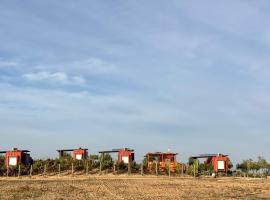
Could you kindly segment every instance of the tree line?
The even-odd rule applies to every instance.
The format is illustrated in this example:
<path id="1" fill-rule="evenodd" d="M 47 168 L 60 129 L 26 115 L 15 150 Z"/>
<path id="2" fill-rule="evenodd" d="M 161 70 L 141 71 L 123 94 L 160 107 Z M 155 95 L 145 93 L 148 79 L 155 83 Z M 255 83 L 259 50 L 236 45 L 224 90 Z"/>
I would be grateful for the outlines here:
<path id="1" fill-rule="evenodd" d="M 246 176 L 254 176 L 252 177 L 265 176 L 270 175 L 270 163 L 264 158 L 260 156 L 255 160 L 252 159 L 244 160 L 240 163 L 236 165 L 236 170 L 237 168 L 238 172 L 242 172 L 245 173 Z"/>

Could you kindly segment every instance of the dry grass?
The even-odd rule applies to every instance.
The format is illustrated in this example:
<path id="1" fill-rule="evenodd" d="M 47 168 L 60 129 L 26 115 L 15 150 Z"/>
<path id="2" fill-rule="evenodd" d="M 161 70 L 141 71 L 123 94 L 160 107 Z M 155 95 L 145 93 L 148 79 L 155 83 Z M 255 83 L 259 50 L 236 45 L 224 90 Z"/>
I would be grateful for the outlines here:
<path id="1" fill-rule="evenodd" d="M 223 178 L 219 179 L 205 178 L 196 179 L 190 178 L 177 178 L 157 177 L 123 176 L 90 176 L 86 177 L 82 176 L 77 177 L 50 177 L 46 178 L 38 177 L 18 179 L 19 178 L 0 178 L 0 199 L 40 199 L 44 200 L 63 199 L 270 199 L 270 180 L 264 179 L 245 179 Z"/>

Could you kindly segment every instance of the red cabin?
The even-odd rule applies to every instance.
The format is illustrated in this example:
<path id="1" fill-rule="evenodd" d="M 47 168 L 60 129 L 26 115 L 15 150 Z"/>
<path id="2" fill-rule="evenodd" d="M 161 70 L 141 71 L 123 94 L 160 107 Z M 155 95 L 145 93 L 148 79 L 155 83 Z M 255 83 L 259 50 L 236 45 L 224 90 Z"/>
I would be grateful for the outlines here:
<path id="1" fill-rule="evenodd" d="M 118 153 L 118 157 L 117 161 L 119 162 L 123 162 L 122 161 L 126 164 L 130 163 L 134 161 L 134 150 L 132 149 L 127 148 L 123 148 L 121 149 L 114 149 L 106 151 L 100 151 L 99 153 L 103 154 L 108 153 Z"/>
<path id="2" fill-rule="evenodd" d="M 203 154 L 203 155 L 191 157 L 195 159 L 201 158 L 205 158 L 205 163 L 207 167 L 211 166 L 213 167 L 213 171 L 216 173 L 220 172 L 224 172 L 224 173 L 228 172 L 228 170 L 229 160 L 228 155 L 218 154 Z"/>
<path id="3" fill-rule="evenodd" d="M 217 155 L 213 157 L 208 159 L 209 162 L 211 159 L 211 163 L 213 167 L 215 173 L 216 172 L 225 172 L 225 174 L 228 170 L 229 159 L 228 159 L 227 155 L 217 154 L 219 155 Z"/>
<path id="4" fill-rule="evenodd" d="M 123 148 L 125 149 L 119 149 L 118 152 L 118 161 L 120 162 L 122 161 L 127 164 L 134 161 L 134 150 L 132 150 L 128 148 Z"/>
<path id="5" fill-rule="evenodd" d="M 76 149 L 69 149 L 57 150 L 57 151 L 59 154 L 59 158 L 63 157 L 70 152 L 72 152 L 72 159 L 75 160 L 83 160 L 87 159 L 88 153 L 88 149 L 85 149 L 80 148 Z"/>
<path id="6" fill-rule="evenodd" d="M 29 153 L 31 151 L 25 150 L 19 150 L 16 148 L 12 149 L 14 150 L 8 151 L 1 151 L 0 154 L 5 154 L 5 165 L 6 167 L 13 166 L 17 166 L 22 164 L 26 166 L 30 165 L 32 160 Z"/>
<path id="7" fill-rule="evenodd" d="M 74 149 L 73 152 L 73 160 L 80 160 L 87 159 L 88 153 L 88 149 L 84 149 L 78 148 L 80 149 Z"/>
<path id="8" fill-rule="evenodd" d="M 175 172 L 176 170 L 177 165 L 176 158 L 177 153 L 169 153 L 171 152 L 164 153 L 160 152 L 157 152 L 153 153 L 147 153 L 145 156 L 147 160 L 147 167 L 148 171 L 152 171 L 153 166 L 157 164 L 158 166 L 158 170 L 162 172 L 164 172 L 167 166 L 169 165 L 170 169 L 171 172 Z"/>

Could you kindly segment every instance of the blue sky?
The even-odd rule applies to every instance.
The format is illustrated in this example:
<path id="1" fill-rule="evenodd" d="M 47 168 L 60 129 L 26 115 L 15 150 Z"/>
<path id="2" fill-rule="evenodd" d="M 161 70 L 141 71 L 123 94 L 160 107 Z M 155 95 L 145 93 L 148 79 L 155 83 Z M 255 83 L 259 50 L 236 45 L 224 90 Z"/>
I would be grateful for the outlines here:
<path id="1" fill-rule="evenodd" d="M 0 8 L 0 126 L 1 137 L 0 150 L 15 147 L 32 150 L 33 157 L 55 157 L 57 148 L 88 147 L 93 154 L 99 150 L 129 146 L 136 150 L 137 160 L 141 160 L 144 153 L 151 151 L 166 151 L 169 147 L 174 151 L 180 153 L 179 159 L 185 159 L 191 155 L 202 153 L 227 153 L 236 161 L 261 155 L 270 160 L 269 140 L 270 122 L 270 78 L 270 1 L 241 1 L 237 0 L 211 1 L 156 1 L 128 1 L 124 0 L 108 1 L 53 1 L 53 0 L 2 1 Z"/>

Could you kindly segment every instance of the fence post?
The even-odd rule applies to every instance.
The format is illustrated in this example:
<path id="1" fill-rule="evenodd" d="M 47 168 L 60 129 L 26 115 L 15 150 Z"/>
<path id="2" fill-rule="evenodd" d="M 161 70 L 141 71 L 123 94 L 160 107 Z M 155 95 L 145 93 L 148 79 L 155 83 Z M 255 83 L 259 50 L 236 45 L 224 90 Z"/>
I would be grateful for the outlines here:
<path id="1" fill-rule="evenodd" d="M 86 173 L 88 176 L 89 172 L 89 164 L 87 160 L 86 162 Z"/>
<path id="2" fill-rule="evenodd" d="M 46 165 L 44 165 L 43 177 L 44 176 L 46 176 Z"/>
<path id="3" fill-rule="evenodd" d="M 156 176 L 158 176 L 158 161 L 156 161 L 155 163 L 156 167 L 155 165 L 156 172 Z"/>
<path id="4" fill-rule="evenodd" d="M 141 164 L 141 174 L 143 177 L 143 161 Z"/>
<path id="5" fill-rule="evenodd" d="M 31 164 L 30 169 L 30 178 L 32 178 L 32 176 L 33 166 Z"/>
<path id="6" fill-rule="evenodd" d="M 169 162 L 169 173 L 168 174 L 170 178 L 171 176 L 171 162 Z"/>
<path id="7" fill-rule="evenodd" d="M 58 167 L 58 176 L 60 176 L 61 170 L 61 166 L 59 162 Z"/>
<path id="8" fill-rule="evenodd" d="M 74 173 L 74 165 L 72 161 L 72 177 Z"/>
<path id="9" fill-rule="evenodd" d="M 102 167 L 102 160 L 100 160 L 100 173 L 101 175 Z"/>
<path id="10" fill-rule="evenodd" d="M 128 173 L 130 176 L 131 173 L 131 169 L 130 160 L 128 163 Z"/>
<path id="11" fill-rule="evenodd" d="M 114 162 L 113 167 L 114 175 L 116 172 L 116 162 Z"/>
<path id="12" fill-rule="evenodd" d="M 102 166 L 102 160 L 103 154 L 100 155 L 100 161 L 99 159 L 100 164 L 99 169 L 99 174 L 101 174 Z"/>
<path id="13" fill-rule="evenodd" d="M 9 175 L 9 165 L 7 168 L 7 178 Z"/>
<path id="14" fill-rule="evenodd" d="M 196 177 L 196 165 L 194 161 L 193 165 L 194 177 Z"/>
<path id="15" fill-rule="evenodd" d="M 21 169 L 21 165 L 19 165 L 18 172 L 18 179 L 20 177 Z"/>
<path id="16" fill-rule="evenodd" d="M 182 166 L 181 169 L 181 174 L 183 177 L 183 170 L 184 172 L 183 167 L 183 163 L 180 165 Z"/>

